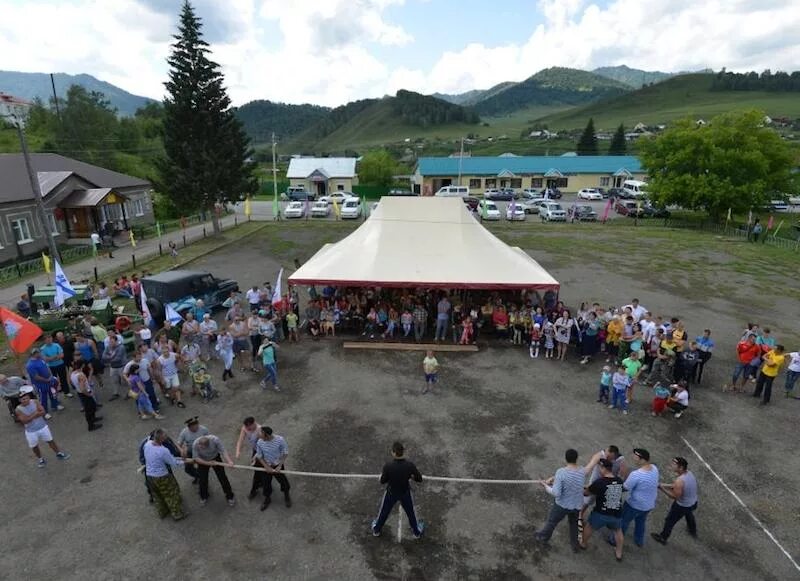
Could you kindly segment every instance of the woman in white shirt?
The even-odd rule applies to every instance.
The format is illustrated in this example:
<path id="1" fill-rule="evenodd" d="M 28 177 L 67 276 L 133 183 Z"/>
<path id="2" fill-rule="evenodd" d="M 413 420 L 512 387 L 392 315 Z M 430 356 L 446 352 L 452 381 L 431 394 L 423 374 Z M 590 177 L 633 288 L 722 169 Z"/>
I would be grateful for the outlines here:
<path id="1" fill-rule="evenodd" d="M 575 321 L 571 316 L 569 309 L 564 309 L 560 317 L 556 319 L 554 324 L 555 330 L 555 338 L 557 346 L 557 358 L 560 360 L 564 360 L 566 355 L 568 345 L 570 341 L 572 329 L 575 325 Z"/>

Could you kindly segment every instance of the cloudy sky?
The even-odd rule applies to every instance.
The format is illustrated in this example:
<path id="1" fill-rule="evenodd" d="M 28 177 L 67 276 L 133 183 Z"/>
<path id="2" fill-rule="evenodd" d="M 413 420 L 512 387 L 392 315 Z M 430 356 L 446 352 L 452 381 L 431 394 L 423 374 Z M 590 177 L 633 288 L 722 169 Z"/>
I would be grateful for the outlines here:
<path id="1" fill-rule="evenodd" d="M 419 0 L 193 0 L 198 13 L 203 19 L 206 38 L 213 46 L 213 58 L 222 65 L 234 104 L 260 98 L 293 103 L 308 102 L 335 106 L 354 99 L 392 94 L 400 87 L 421 92 L 461 92 L 510 80 L 521 80 L 548 66 L 592 67 L 621 64 L 649 70 L 671 71 L 726 67 L 730 70 L 800 70 L 800 11 L 795 0 Z M 166 74 L 165 62 L 182 0 L 0 0 L 0 70 L 88 73 L 137 94 L 160 99 Z"/>

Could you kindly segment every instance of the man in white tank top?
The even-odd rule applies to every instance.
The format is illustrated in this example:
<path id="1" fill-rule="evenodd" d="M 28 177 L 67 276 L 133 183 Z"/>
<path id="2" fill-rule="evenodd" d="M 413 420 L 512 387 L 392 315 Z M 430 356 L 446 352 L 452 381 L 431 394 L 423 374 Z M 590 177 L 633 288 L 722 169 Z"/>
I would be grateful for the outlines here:
<path id="1" fill-rule="evenodd" d="M 665 546 L 674 526 L 685 516 L 688 534 L 696 539 L 697 535 L 697 527 L 694 512 L 697 507 L 698 499 L 698 486 L 694 474 L 688 470 L 688 461 L 682 457 L 675 457 L 672 461 L 672 467 L 677 476 L 672 484 L 659 484 L 659 489 L 674 500 L 667 515 L 661 533 L 651 533 L 652 538 Z"/>
<path id="2" fill-rule="evenodd" d="M 26 440 L 29 447 L 37 459 L 39 468 L 45 468 L 46 460 L 42 457 L 39 445 L 41 441 L 46 442 L 60 460 L 69 460 L 70 454 L 63 452 L 58 446 L 52 436 L 44 417 L 46 412 L 38 401 L 33 399 L 34 387 L 29 385 L 23 385 L 20 390 L 19 396 L 20 402 L 15 411 L 18 419 L 24 426 Z"/>

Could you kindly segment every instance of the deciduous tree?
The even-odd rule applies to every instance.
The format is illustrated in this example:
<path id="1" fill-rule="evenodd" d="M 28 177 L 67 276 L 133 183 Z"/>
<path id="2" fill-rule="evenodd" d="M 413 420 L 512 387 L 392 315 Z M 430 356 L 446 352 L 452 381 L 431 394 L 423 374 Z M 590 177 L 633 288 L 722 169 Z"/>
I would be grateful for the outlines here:
<path id="1" fill-rule="evenodd" d="M 655 201 L 662 204 L 675 204 L 687 209 L 705 210 L 712 218 L 719 219 L 731 208 L 735 212 L 744 212 L 763 205 L 776 193 L 786 192 L 791 182 L 791 171 L 794 165 L 793 155 L 789 147 L 774 130 L 763 125 L 764 111 L 751 110 L 723 114 L 712 119 L 708 125 L 699 126 L 690 118 L 679 121 L 656 138 L 641 143 L 641 160 L 649 176 L 648 192 Z"/>
<path id="2" fill-rule="evenodd" d="M 376 150 L 368 153 L 364 155 L 359 163 L 358 172 L 360 182 L 366 185 L 389 186 L 392 182 L 396 167 L 396 163 L 389 152 L 385 150 Z"/>

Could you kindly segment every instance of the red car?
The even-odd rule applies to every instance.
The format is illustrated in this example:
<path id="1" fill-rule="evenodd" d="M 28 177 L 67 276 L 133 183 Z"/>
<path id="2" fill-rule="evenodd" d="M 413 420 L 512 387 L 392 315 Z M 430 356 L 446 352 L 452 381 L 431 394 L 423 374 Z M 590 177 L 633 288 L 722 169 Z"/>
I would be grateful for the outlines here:
<path id="1" fill-rule="evenodd" d="M 616 213 L 626 216 L 635 216 L 637 213 L 637 202 L 626 200 L 617 200 L 614 207 Z"/>

